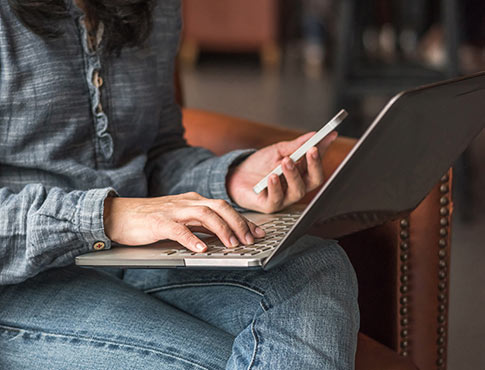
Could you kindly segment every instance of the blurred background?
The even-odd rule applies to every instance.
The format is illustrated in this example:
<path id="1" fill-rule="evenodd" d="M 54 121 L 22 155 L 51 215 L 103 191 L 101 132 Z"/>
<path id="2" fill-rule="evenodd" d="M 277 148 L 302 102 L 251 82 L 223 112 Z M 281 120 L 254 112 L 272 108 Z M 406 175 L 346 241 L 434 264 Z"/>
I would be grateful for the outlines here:
<path id="1" fill-rule="evenodd" d="M 340 131 L 341 135 L 359 137 L 391 96 L 404 89 L 462 75 L 485 70 L 485 0 L 191 0 L 184 0 L 184 36 L 179 53 L 186 106 L 214 111 L 266 123 L 304 130 L 317 130 L 341 108 L 347 109 L 350 115 Z M 485 286 L 485 130 L 456 163 L 454 193 L 455 207 L 451 264 L 448 370 L 485 369 Z"/>

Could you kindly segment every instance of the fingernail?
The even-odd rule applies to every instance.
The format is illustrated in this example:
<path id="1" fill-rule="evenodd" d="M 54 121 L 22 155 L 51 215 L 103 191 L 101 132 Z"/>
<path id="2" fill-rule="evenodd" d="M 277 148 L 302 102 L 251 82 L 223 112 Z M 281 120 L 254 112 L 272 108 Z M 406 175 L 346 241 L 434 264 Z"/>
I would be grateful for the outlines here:
<path id="1" fill-rule="evenodd" d="M 285 165 L 288 170 L 293 170 L 294 168 L 294 164 L 292 160 L 288 160 Z"/>
<path id="2" fill-rule="evenodd" d="M 205 246 L 201 243 L 197 243 L 196 245 L 196 249 L 199 251 L 203 251 L 205 250 Z"/>
<path id="3" fill-rule="evenodd" d="M 265 232 L 262 228 L 258 227 L 256 227 L 255 229 L 255 233 L 258 234 L 256 235 L 261 237 L 265 236 Z"/>
<path id="4" fill-rule="evenodd" d="M 254 243 L 254 239 L 252 235 L 250 234 L 252 233 L 247 233 L 245 239 L 246 239 L 246 243 L 248 244 L 252 244 Z"/>
<path id="5" fill-rule="evenodd" d="M 277 183 L 277 176 L 275 176 L 271 177 L 271 180 L 270 180 L 273 185 L 276 185 Z"/>
<path id="6" fill-rule="evenodd" d="M 311 155 L 313 159 L 317 159 L 318 157 L 318 151 L 315 149 L 312 153 Z"/>
<path id="7" fill-rule="evenodd" d="M 235 236 L 231 236 L 230 238 L 230 242 L 232 246 L 233 247 L 237 247 L 239 244 L 239 242 Z"/>

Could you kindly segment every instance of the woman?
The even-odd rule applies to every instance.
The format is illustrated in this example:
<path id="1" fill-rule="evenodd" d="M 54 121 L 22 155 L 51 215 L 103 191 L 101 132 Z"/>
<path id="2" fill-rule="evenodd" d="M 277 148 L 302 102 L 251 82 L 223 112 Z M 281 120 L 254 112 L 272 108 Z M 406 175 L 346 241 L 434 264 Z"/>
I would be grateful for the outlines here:
<path id="1" fill-rule="evenodd" d="M 174 101 L 172 83 L 174 59 L 180 32 L 180 2 L 176 0 L 46 0 L 42 1 L 10 0 L 0 6 L 0 208 L 0 368 L 13 369 L 35 368 L 290 369 L 352 369 L 358 322 L 355 275 L 345 253 L 335 242 L 306 237 L 297 242 L 306 250 L 270 272 L 234 271 L 119 270 L 112 274 L 72 267 L 74 256 L 90 251 L 110 248 L 112 241 L 123 244 L 140 245 L 171 238 L 193 251 L 203 251 L 206 247 L 190 230 L 202 226 L 212 231 L 228 246 L 250 243 L 265 233 L 239 215 L 233 207 L 273 213 L 293 203 L 323 182 L 320 154 L 336 136 L 332 136 L 307 154 L 305 170 L 295 167 L 287 156 L 309 136 L 256 151 L 236 151 L 218 158 L 205 149 L 188 147 L 184 140 L 180 112 Z M 271 179 L 268 190 L 258 197 L 250 188 L 280 161 L 284 164 L 285 187 L 277 176 Z"/>

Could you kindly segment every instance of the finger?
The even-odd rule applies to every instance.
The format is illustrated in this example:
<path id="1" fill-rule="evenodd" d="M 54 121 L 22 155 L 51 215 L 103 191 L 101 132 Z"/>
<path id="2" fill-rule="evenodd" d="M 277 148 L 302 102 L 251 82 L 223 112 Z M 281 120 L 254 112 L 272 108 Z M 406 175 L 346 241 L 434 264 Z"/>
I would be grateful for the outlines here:
<path id="1" fill-rule="evenodd" d="M 322 140 L 317 146 L 319 150 L 320 156 L 322 158 L 329 146 L 337 139 L 338 135 L 339 134 L 335 131 L 333 131 Z"/>
<path id="2" fill-rule="evenodd" d="M 306 155 L 307 169 L 304 179 L 306 190 L 308 192 L 315 189 L 323 183 L 324 179 L 323 169 L 319 152 L 317 148 L 313 147 L 308 151 Z"/>
<path id="3" fill-rule="evenodd" d="M 256 238 L 263 238 L 266 234 L 266 232 L 260 227 L 254 223 L 248 220 L 247 220 L 249 227 L 251 230 L 251 231 Z"/>
<path id="4" fill-rule="evenodd" d="M 239 245 L 237 238 L 227 222 L 217 214 L 214 210 L 207 206 L 202 205 L 200 206 L 194 206 L 188 207 L 182 210 L 184 221 L 195 221 L 215 234 L 227 248 L 231 248 Z"/>
<path id="5" fill-rule="evenodd" d="M 197 225 L 197 226 L 192 225 L 189 223 L 184 226 L 188 227 L 191 232 L 203 233 L 206 234 L 210 235 L 215 236 L 213 232 L 202 226 Z"/>
<path id="6" fill-rule="evenodd" d="M 281 209 L 283 203 L 284 197 L 284 193 L 282 187 L 281 181 L 277 175 L 274 174 L 270 176 L 268 183 L 268 188 L 267 205 L 265 208 L 264 212 L 269 213 L 274 212 Z"/>
<path id="7" fill-rule="evenodd" d="M 226 221 L 229 226 L 236 235 L 240 242 L 244 244 L 250 244 L 254 243 L 254 239 L 257 235 L 253 233 L 251 229 L 248 224 L 249 221 L 237 212 L 234 208 L 229 205 L 226 201 L 218 199 L 219 200 L 209 200 L 209 204 L 210 208 L 214 210 L 220 217 Z M 233 242 L 231 246 L 236 246 Z"/>
<path id="8" fill-rule="evenodd" d="M 303 179 L 295 164 L 289 157 L 283 159 L 282 164 L 283 173 L 285 177 L 287 185 L 287 188 L 285 196 L 285 205 L 293 204 L 304 197 L 306 193 L 306 187 Z"/>
<path id="9" fill-rule="evenodd" d="M 310 138 L 316 133 L 314 132 L 309 132 L 302 135 L 291 141 L 286 141 L 280 142 L 276 144 L 277 146 L 278 152 L 283 156 L 287 156 L 291 154 L 307 141 Z"/>
<path id="10" fill-rule="evenodd" d="M 164 238 L 168 237 L 170 239 L 176 241 L 180 244 L 186 248 L 195 252 L 204 252 L 207 248 L 206 244 L 203 242 L 195 235 L 184 225 L 180 224 L 176 222 L 168 224 L 167 231 L 165 229 Z"/>

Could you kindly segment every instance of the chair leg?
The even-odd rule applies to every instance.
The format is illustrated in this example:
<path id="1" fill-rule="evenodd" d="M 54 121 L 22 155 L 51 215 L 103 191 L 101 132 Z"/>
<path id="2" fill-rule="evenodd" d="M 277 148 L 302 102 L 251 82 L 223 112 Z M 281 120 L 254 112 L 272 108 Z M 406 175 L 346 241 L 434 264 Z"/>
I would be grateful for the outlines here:
<path id="1" fill-rule="evenodd" d="M 355 29 L 355 4 L 354 0 L 341 0 L 340 3 L 339 27 L 337 41 L 337 47 L 334 65 L 335 71 L 334 76 L 334 95 L 333 102 L 334 110 L 336 111 L 342 107 L 343 102 L 347 85 L 347 79 L 350 72 L 352 55 L 352 47 Z"/>
<path id="2" fill-rule="evenodd" d="M 458 8 L 456 0 L 442 0 L 441 8 L 444 27 L 447 62 L 447 77 L 453 78 L 459 75 L 459 64 L 458 51 L 460 35 L 459 34 L 460 30 L 458 18 Z"/>
<path id="3" fill-rule="evenodd" d="M 179 53 L 180 62 L 186 67 L 190 68 L 194 67 L 197 62 L 200 52 L 199 46 L 196 41 L 190 40 L 184 40 L 181 46 Z"/>
<path id="4" fill-rule="evenodd" d="M 279 46 L 274 42 L 270 42 L 262 45 L 260 52 L 260 56 L 261 62 L 264 67 L 268 69 L 275 69 L 279 67 L 281 60 L 281 52 Z"/>

